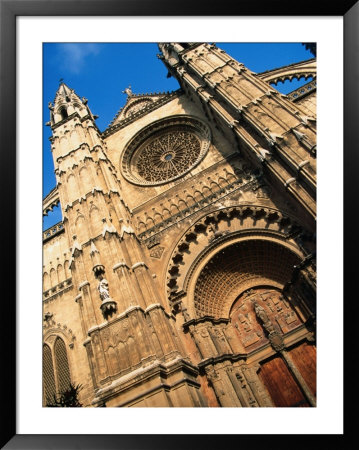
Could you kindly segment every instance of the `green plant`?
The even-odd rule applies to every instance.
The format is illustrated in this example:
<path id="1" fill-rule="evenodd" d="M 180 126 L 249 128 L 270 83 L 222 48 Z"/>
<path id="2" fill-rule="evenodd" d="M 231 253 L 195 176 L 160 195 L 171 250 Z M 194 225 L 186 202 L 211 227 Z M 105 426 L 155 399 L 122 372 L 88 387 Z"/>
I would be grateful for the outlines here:
<path id="1" fill-rule="evenodd" d="M 71 382 L 69 386 L 70 387 L 57 395 L 54 395 L 53 400 L 47 399 L 46 406 L 49 407 L 82 407 L 82 405 L 79 401 L 78 397 L 79 393 L 83 386 L 79 384 L 75 386 Z"/>

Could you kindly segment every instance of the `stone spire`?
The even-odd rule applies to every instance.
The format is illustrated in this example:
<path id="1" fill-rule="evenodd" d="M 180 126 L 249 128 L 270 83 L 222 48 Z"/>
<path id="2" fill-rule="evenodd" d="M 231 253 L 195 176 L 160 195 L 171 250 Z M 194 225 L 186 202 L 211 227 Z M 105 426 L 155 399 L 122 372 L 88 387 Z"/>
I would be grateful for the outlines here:
<path id="1" fill-rule="evenodd" d="M 80 98 L 75 92 L 75 91 L 65 84 L 61 79 L 58 89 L 55 96 L 54 103 L 49 102 L 50 116 L 50 121 L 48 124 L 55 127 L 77 114 L 81 118 L 88 116 L 94 121 L 98 116 L 94 116 L 87 105 L 88 100 L 84 97 Z"/>

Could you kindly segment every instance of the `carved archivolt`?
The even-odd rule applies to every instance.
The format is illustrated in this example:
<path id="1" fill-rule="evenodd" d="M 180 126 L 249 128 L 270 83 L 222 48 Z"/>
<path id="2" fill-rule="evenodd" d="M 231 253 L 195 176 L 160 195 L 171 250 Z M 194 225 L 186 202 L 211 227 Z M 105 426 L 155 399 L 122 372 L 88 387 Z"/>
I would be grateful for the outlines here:
<path id="1" fill-rule="evenodd" d="M 243 205 L 219 210 L 200 219 L 183 235 L 172 254 L 168 268 L 167 282 L 168 296 L 172 304 L 188 293 L 189 303 L 188 308 L 193 317 L 210 316 L 220 318 L 229 316 L 229 309 L 237 297 L 246 290 L 258 286 L 270 286 L 280 289 L 291 279 L 293 269 L 306 255 L 295 242 L 302 229 L 288 217 L 271 208 Z"/>
<path id="2" fill-rule="evenodd" d="M 123 153 L 121 165 L 124 176 L 130 182 L 141 185 L 157 185 L 172 181 L 182 176 L 196 166 L 206 154 L 210 144 L 210 130 L 204 123 L 195 118 L 187 116 L 173 116 L 153 123 L 143 129 L 132 139 Z"/>
<path id="3" fill-rule="evenodd" d="M 201 270 L 194 289 L 194 308 L 198 317 L 204 315 L 216 317 L 228 317 L 231 306 L 239 294 L 250 288 L 258 286 L 269 286 L 281 288 L 291 279 L 293 267 L 301 261 L 296 254 L 274 241 L 261 239 L 258 235 L 257 239 L 242 240 L 223 248 L 212 257 Z"/>

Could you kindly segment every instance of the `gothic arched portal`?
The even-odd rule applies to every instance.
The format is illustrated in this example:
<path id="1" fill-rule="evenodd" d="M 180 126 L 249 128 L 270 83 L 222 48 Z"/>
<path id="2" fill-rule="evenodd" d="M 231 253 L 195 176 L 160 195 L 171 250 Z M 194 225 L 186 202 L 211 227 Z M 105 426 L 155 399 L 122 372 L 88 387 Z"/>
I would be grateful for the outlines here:
<path id="1" fill-rule="evenodd" d="M 295 295 L 286 295 L 286 287 L 291 283 L 295 269 L 302 262 L 299 253 L 275 240 L 258 235 L 213 248 L 203 263 L 192 273 L 192 281 L 188 281 L 189 292 L 183 303 L 183 309 L 187 311 L 185 301 L 193 317 L 188 316 L 184 325 L 185 331 L 189 333 L 197 346 L 201 359 L 199 365 L 213 388 L 220 406 L 275 406 L 298 407 L 315 406 L 316 384 L 316 356 L 312 333 L 308 326 L 308 310 Z"/>

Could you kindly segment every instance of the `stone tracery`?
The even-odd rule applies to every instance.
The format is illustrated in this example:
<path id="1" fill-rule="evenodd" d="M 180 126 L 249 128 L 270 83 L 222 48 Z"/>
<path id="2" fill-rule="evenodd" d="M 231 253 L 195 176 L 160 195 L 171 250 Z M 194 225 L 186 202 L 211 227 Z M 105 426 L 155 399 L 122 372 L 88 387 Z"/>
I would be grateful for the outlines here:
<path id="1" fill-rule="evenodd" d="M 172 131 L 174 132 L 164 134 L 155 138 L 142 148 L 136 162 L 138 174 L 146 180 L 150 182 L 165 181 L 185 172 L 191 166 L 195 163 L 200 153 L 201 147 L 199 139 L 193 134 L 187 131 Z"/>
<path id="2" fill-rule="evenodd" d="M 154 123 L 142 130 L 128 145 L 122 157 L 122 170 L 125 177 L 133 183 L 141 185 L 156 185 L 172 181 L 184 175 L 201 161 L 209 148 L 210 140 L 210 132 L 207 126 L 195 118 L 184 116 L 174 116 Z"/>

